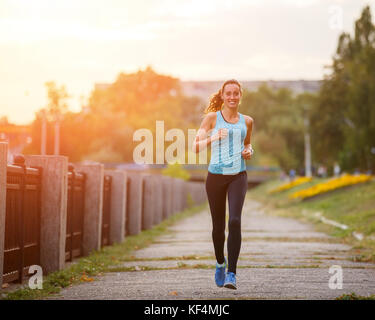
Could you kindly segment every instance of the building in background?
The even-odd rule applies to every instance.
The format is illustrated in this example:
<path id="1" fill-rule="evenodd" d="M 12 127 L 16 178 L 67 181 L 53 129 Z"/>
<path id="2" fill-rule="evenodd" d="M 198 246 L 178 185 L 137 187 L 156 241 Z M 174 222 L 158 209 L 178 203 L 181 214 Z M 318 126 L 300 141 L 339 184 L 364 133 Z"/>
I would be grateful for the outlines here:
<path id="1" fill-rule="evenodd" d="M 32 139 L 29 126 L 25 125 L 20 125 L 10 124 L 5 116 L 0 119 L 0 141 L 8 142 L 8 152 L 7 163 L 13 163 L 13 156 L 16 154 L 22 153 L 23 148 L 28 144 L 31 143 Z"/>
<path id="2" fill-rule="evenodd" d="M 296 94 L 299 94 L 303 92 L 309 92 L 313 93 L 318 91 L 320 87 L 321 81 L 319 80 L 268 80 L 264 81 L 239 81 L 242 85 L 244 89 L 251 91 L 256 91 L 260 85 L 266 84 L 272 89 L 288 88 L 289 89 Z M 184 95 L 189 96 L 197 96 L 202 99 L 204 103 L 208 102 L 210 96 L 218 91 L 225 80 L 221 81 L 180 81 Z M 104 90 L 111 85 L 108 83 L 95 83 L 95 89 Z"/>
<path id="3" fill-rule="evenodd" d="M 267 84 L 268 88 L 274 89 L 287 88 L 294 92 L 295 94 L 299 94 L 303 92 L 311 92 L 313 93 L 318 91 L 320 87 L 320 81 L 314 80 L 294 80 L 276 81 L 272 80 L 262 81 L 239 81 L 244 89 L 251 91 L 256 91 L 260 85 Z M 221 81 L 181 81 L 182 88 L 185 95 L 190 96 L 196 96 L 200 97 L 203 101 L 208 102 L 210 96 L 218 91 L 221 87 L 225 80 Z"/>

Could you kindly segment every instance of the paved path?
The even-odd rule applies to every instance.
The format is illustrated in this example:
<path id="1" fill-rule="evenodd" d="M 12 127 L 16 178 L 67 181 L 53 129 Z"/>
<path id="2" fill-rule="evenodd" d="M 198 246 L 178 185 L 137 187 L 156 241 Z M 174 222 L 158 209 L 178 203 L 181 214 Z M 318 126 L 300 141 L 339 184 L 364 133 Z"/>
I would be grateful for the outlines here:
<path id="1" fill-rule="evenodd" d="M 354 253 L 350 246 L 339 243 L 337 239 L 315 231 L 312 226 L 292 219 L 267 215 L 262 211 L 260 204 L 251 200 L 246 200 L 242 220 L 242 244 L 237 273 L 238 290 L 219 288 L 214 283 L 214 267 L 213 245 L 211 239 L 211 218 L 207 210 L 177 223 L 171 229 L 172 233 L 163 236 L 150 246 L 135 252 L 135 261 L 123 263 L 124 267 L 135 267 L 139 271 L 125 272 L 110 272 L 96 278 L 96 281 L 79 284 L 62 290 L 58 296 L 50 297 L 54 299 L 203 299 L 333 299 L 345 293 L 354 293 L 361 295 L 375 294 L 375 264 L 350 261 Z M 334 290 L 329 288 L 328 283 L 331 276 L 328 268 L 333 265 L 341 265 L 343 272 L 343 288 Z M 163 270 L 154 270 L 168 268 Z"/>

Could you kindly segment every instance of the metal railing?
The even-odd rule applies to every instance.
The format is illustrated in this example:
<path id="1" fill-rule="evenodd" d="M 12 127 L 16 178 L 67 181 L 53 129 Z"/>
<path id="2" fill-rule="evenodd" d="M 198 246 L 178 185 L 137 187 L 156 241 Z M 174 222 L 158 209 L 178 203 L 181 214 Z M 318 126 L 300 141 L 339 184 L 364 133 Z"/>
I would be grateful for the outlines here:
<path id="1" fill-rule="evenodd" d="M 42 168 L 34 167 L 26 167 L 24 157 L 20 155 L 15 157 L 13 165 L 7 165 L 6 204 L 5 231 L 3 282 L 10 282 L 15 281 L 22 282 L 24 276 L 28 275 L 28 268 L 32 265 L 40 265 L 40 225 L 41 203 L 41 186 Z"/>
<path id="2" fill-rule="evenodd" d="M 42 212 L 42 201 L 47 201 L 42 198 L 43 187 L 42 182 L 43 172 L 42 167 L 26 167 L 24 155 L 18 155 L 14 157 L 14 164 L 7 164 L 5 219 L 3 282 L 7 283 L 17 281 L 22 283 L 23 279 L 28 276 L 29 267 L 33 265 L 41 265 L 41 253 L 44 249 L 41 245 L 41 222 L 48 221 L 50 212 Z M 66 224 L 65 243 L 65 261 L 72 261 L 74 258 L 84 256 L 84 235 L 85 211 L 85 203 L 88 175 L 84 172 L 75 171 L 73 164 L 68 163 L 67 186 L 66 221 L 61 222 Z M 160 221 L 179 211 L 183 210 L 187 205 L 187 194 L 190 194 L 191 204 L 198 204 L 205 201 L 203 183 L 185 182 L 184 191 L 175 189 L 170 179 L 167 190 L 161 183 L 152 183 L 151 188 L 161 188 L 159 206 L 155 207 L 155 213 L 147 210 L 147 225 L 142 229 L 147 229 L 152 226 L 150 214 L 156 214 L 160 215 Z M 145 201 L 154 201 L 145 196 L 145 179 L 141 179 L 139 186 L 136 178 L 132 183 L 129 175 L 126 182 L 125 234 L 126 236 L 134 231 L 133 224 L 129 224 L 131 215 L 140 215 L 138 220 L 142 223 L 144 212 Z M 101 226 L 101 247 L 112 244 L 110 235 L 111 227 L 111 209 L 112 193 L 116 187 L 111 175 L 104 175 Z M 183 196 L 176 198 L 179 203 L 174 202 L 173 198 L 177 195 L 173 192 L 182 192 Z M 130 192 L 132 188 L 139 188 L 139 192 Z"/>
<path id="3" fill-rule="evenodd" d="M 75 258 L 83 255 L 83 231 L 84 223 L 85 187 L 86 177 L 85 173 L 75 172 L 73 164 L 69 164 L 68 169 L 68 189 L 67 212 L 66 234 L 65 257 L 66 261 L 71 261 Z"/>

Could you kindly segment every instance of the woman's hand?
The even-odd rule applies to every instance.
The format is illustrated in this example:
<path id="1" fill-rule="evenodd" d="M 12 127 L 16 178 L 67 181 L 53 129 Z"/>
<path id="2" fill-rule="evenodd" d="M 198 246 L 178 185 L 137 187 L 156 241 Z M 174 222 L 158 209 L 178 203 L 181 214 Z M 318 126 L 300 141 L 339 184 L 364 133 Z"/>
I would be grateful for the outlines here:
<path id="1" fill-rule="evenodd" d="M 250 146 L 245 148 L 242 152 L 242 155 L 245 160 L 250 160 L 252 155 L 254 151 L 252 148 L 251 144 Z"/>
<path id="2" fill-rule="evenodd" d="M 224 128 L 220 128 L 222 129 L 219 129 L 217 133 L 211 136 L 211 141 L 220 140 L 221 140 L 227 137 L 228 133 L 228 129 Z"/>

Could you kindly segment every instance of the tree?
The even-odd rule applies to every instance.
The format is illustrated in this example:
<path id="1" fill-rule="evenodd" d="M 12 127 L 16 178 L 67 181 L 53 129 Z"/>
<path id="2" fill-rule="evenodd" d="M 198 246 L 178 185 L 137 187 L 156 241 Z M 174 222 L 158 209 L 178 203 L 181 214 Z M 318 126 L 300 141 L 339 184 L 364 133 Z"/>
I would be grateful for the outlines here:
<path id="1" fill-rule="evenodd" d="M 48 101 L 47 110 L 48 114 L 50 114 L 55 122 L 55 128 L 54 133 L 55 137 L 54 146 L 54 154 L 59 156 L 60 152 L 60 123 L 62 119 L 62 116 L 68 109 L 66 101 L 69 97 L 64 86 L 59 87 L 61 88 L 57 88 L 55 83 L 52 81 L 44 83 L 47 88 Z"/>
<path id="2" fill-rule="evenodd" d="M 133 142 L 133 132 L 139 128 L 146 128 L 155 132 L 155 120 L 164 120 L 166 131 L 172 128 L 186 129 L 197 126 L 192 124 L 197 119 L 193 117 L 188 117 L 189 111 L 198 109 L 200 101 L 194 98 L 184 96 L 181 92 L 179 80 L 170 76 L 157 74 L 150 67 L 130 74 L 121 73 L 114 83 L 103 89 L 97 88 L 91 93 L 88 105 L 82 107 L 82 111 L 77 113 L 67 111 L 67 103 L 68 95 L 64 86 L 58 87 L 52 82 L 46 84 L 49 99 L 48 112 L 48 119 L 52 120 L 47 124 L 47 132 L 53 131 L 50 122 L 54 120 L 54 114 L 64 114 L 61 123 L 60 154 L 69 157 L 69 161 L 73 162 L 88 159 L 104 162 L 109 161 L 133 161 L 133 150 L 137 142 Z M 41 109 L 35 115 L 35 119 L 31 126 L 33 141 L 23 152 L 27 154 L 40 154 L 41 130 L 43 119 Z M 53 150 L 53 134 L 48 134 L 47 139 L 47 154 L 51 154 Z"/>
<path id="3" fill-rule="evenodd" d="M 333 61 L 330 67 L 332 71 L 324 80 L 320 92 L 316 109 L 313 117 L 314 139 L 319 143 L 315 146 L 321 157 L 332 163 L 338 159 L 342 168 L 347 171 L 356 168 L 364 170 L 375 169 L 375 158 L 371 151 L 374 146 L 375 126 L 375 27 L 372 22 L 371 17 L 370 7 L 366 6 L 363 10 L 361 16 L 355 23 L 355 29 L 353 37 L 346 33 L 341 34 Z"/>
<path id="4" fill-rule="evenodd" d="M 186 129 L 192 126 L 192 123 L 196 121 L 196 117 L 187 117 L 188 112 L 196 109 L 200 102 L 196 98 L 186 97 L 182 94 L 179 79 L 166 75 L 157 74 L 150 66 L 144 70 L 140 70 L 135 73 L 120 73 L 115 82 L 111 84 L 105 89 L 98 88 L 91 93 L 89 105 L 93 116 L 100 120 L 95 123 L 96 129 L 100 137 L 104 147 L 110 146 L 111 150 L 122 155 L 124 161 L 133 161 L 132 157 L 134 148 L 138 142 L 133 142 L 133 132 L 138 129 L 143 128 L 147 128 L 155 135 L 155 126 L 156 120 L 164 120 L 165 131 L 174 128 Z M 92 146 L 94 151 L 101 145 L 95 142 Z"/>
<path id="5" fill-rule="evenodd" d="M 189 171 L 185 170 L 182 166 L 182 165 L 176 162 L 176 163 L 166 165 L 168 166 L 162 170 L 162 174 L 168 176 L 170 176 L 174 178 L 179 178 L 185 180 L 189 180 L 191 175 L 190 175 Z"/>
<path id="6" fill-rule="evenodd" d="M 277 90 L 272 90 L 266 85 L 262 85 L 254 92 L 244 91 L 241 103 L 240 110 L 249 115 L 254 119 L 254 135 L 252 143 L 257 152 L 257 156 L 270 161 L 268 157 L 273 158 L 280 167 L 287 171 L 292 168 L 302 170 L 304 165 L 304 137 L 303 108 L 311 98 L 307 96 L 295 97 L 291 91 L 284 88 Z"/>
<path id="7" fill-rule="evenodd" d="M 68 109 L 67 100 L 70 97 L 66 90 L 66 87 L 63 85 L 59 87 L 57 87 L 55 82 L 53 81 L 49 81 L 45 83 L 45 85 L 47 90 L 48 102 L 47 109 L 48 115 L 53 118 L 50 120 L 55 120 L 58 115 L 66 113 Z"/>

